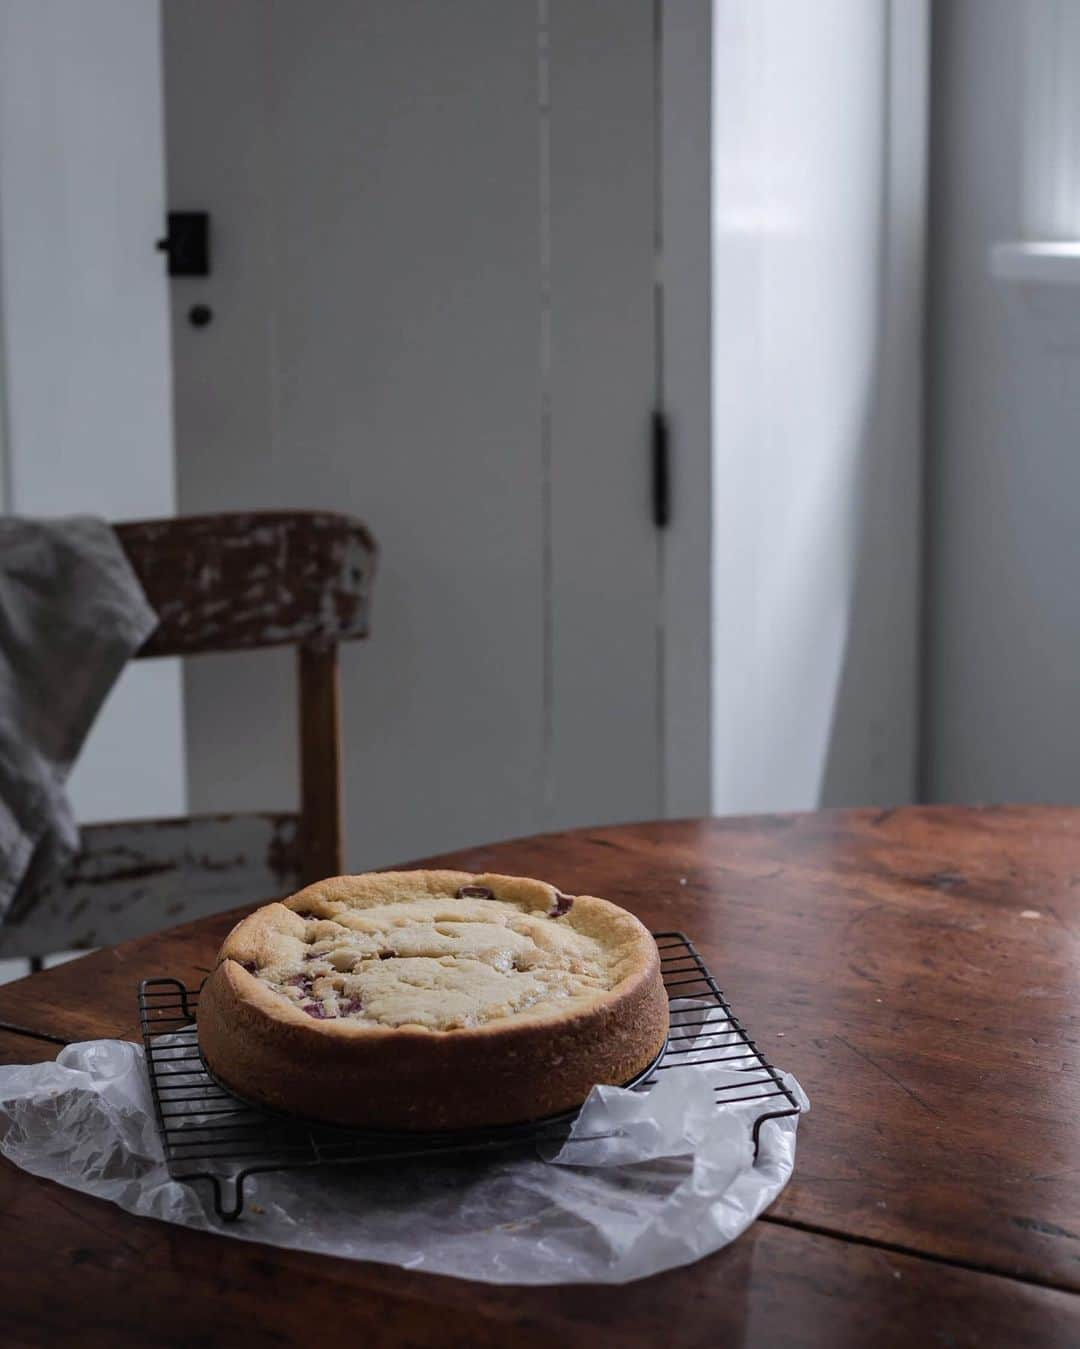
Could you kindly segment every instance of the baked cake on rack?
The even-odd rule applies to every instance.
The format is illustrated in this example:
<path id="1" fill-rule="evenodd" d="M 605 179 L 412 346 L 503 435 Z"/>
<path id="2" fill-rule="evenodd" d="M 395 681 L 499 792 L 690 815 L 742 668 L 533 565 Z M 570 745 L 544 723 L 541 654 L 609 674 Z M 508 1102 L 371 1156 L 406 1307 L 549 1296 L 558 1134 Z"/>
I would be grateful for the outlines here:
<path id="1" fill-rule="evenodd" d="M 413 871 L 341 876 L 313 884 L 285 901 L 260 908 L 232 929 L 199 998 L 198 1031 L 201 1051 L 213 1075 L 244 1099 L 313 1120 L 371 1129 L 443 1131 L 525 1122 L 574 1109 L 597 1083 L 622 1084 L 640 1075 L 664 1049 L 669 1011 L 655 942 L 646 928 L 628 912 L 599 897 L 569 897 L 542 880 L 446 871 Z"/>

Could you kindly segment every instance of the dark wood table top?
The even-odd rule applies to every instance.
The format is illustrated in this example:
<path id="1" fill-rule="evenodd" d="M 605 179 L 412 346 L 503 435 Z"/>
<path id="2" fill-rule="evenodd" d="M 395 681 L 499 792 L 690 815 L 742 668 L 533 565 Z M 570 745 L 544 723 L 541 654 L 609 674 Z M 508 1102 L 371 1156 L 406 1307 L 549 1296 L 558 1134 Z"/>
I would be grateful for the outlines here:
<path id="1" fill-rule="evenodd" d="M 622 1288 L 495 1288 L 230 1241 L 132 1217 L 111 1207 L 0 1166 L 0 1227 L 6 1239 L 0 1270 L 0 1317 L 19 1327 L 13 1344 L 46 1344 L 78 1329 L 88 1344 L 225 1343 L 260 1332 L 298 1343 L 312 1323 L 387 1344 L 611 1343 L 856 1345 L 905 1343 L 1076 1345 L 1080 1332 L 1080 810 L 916 808 L 649 824 L 579 831 L 475 848 L 430 861 L 466 869 L 543 875 L 569 892 L 593 891 L 626 905 L 656 930 L 680 928 L 694 938 L 761 1047 L 800 1078 L 814 1105 L 800 1127 L 796 1176 L 767 1215 L 732 1247 L 693 1266 Z M 0 988 L 0 1062 L 52 1057 L 58 1043 L 100 1036 L 136 1037 L 135 986 L 140 977 L 169 973 L 196 983 L 208 969 L 234 913 L 161 932 Z M 88 1329 L 87 1299 L 109 1307 L 99 1342 Z"/>

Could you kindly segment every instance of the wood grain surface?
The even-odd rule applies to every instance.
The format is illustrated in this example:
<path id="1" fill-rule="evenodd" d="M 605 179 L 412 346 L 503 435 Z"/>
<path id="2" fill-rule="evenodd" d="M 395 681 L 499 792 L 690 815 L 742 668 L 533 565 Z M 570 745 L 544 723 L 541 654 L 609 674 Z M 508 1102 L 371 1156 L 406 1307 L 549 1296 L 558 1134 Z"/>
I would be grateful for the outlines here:
<path id="1" fill-rule="evenodd" d="M 604 1316 L 612 1316 L 611 1343 L 717 1343 L 731 1337 L 755 1344 L 909 1343 L 920 1326 L 942 1343 L 1078 1343 L 1080 1272 L 1080 993 L 1075 975 L 1080 948 L 1080 810 L 929 808 L 649 824 L 573 832 L 471 849 L 436 860 L 451 866 L 541 875 L 570 892 L 596 891 L 628 906 L 654 928 L 681 928 L 694 937 L 760 1046 L 803 1081 L 814 1107 L 801 1124 L 796 1176 L 762 1223 L 728 1251 L 690 1268 L 615 1292 L 574 1289 L 529 1293 L 500 1291 L 379 1270 L 379 1288 L 410 1289 L 390 1318 L 422 1316 L 417 1307 L 484 1305 L 459 1342 L 496 1343 L 513 1318 L 515 1339 L 593 1339 Z M 111 949 L 0 989 L 0 1022 L 61 1040 L 135 1033 L 134 985 L 140 977 L 167 972 L 197 982 L 235 914 L 208 919 Z M 316 1261 L 326 1280 L 376 1279 L 370 1268 Z M 443 1344 L 432 1324 L 401 1320 L 399 1341 Z M 40 1203 L 45 1186 L 7 1173 L 22 1206 Z M 110 1232 L 135 1221 L 104 1206 L 82 1200 Z M 294 1258 L 250 1247 L 252 1265 L 275 1270 Z M 190 1235 L 162 1227 L 162 1245 L 186 1254 Z"/>
<path id="2" fill-rule="evenodd" d="M 702 1349 L 728 1344 L 856 1349 L 929 1343 L 953 1346 L 1072 1346 L 1080 1335 L 1080 1301 L 1074 1295 L 767 1222 L 758 1223 L 733 1246 L 694 1265 L 623 1287 L 528 1288 L 479 1286 L 458 1280 L 233 1241 L 134 1217 L 108 1204 L 27 1175 L 0 1160 L 0 1234 L 6 1255 L 0 1267 L 3 1344 L 13 1349 L 77 1342 L 90 1348 L 155 1344 L 168 1349 L 261 1342 L 277 1345 L 310 1344 L 314 1324 L 321 1338 L 377 1346 L 518 1346 L 550 1349 L 550 1345 L 675 1346 Z M 33 1063 L 53 1056 L 56 1045 L 0 1031 L 0 1061 Z"/>
<path id="3" fill-rule="evenodd" d="M 367 636 L 376 546 L 365 526 L 350 517 L 328 513 L 263 511 L 169 518 L 120 524 L 114 529 L 160 622 L 138 654 L 142 657 L 192 654 L 302 643 L 326 645 Z"/>

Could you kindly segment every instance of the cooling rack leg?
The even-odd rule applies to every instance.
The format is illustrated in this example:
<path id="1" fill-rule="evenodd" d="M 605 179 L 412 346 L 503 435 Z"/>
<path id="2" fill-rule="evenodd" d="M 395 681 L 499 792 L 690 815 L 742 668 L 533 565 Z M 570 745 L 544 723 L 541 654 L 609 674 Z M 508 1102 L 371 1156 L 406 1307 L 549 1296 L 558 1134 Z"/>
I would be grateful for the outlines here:
<path id="1" fill-rule="evenodd" d="M 212 1203 L 215 1214 L 227 1221 L 239 1215 L 239 1207 L 234 1213 L 225 1204 L 222 1186 L 217 1176 L 210 1173 L 178 1174 L 170 1167 L 170 1174 L 173 1180 L 184 1184 L 195 1185 L 200 1182 L 208 1182 L 212 1188 Z"/>
<path id="2" fill-rule="evenodd" d="M 244 1184 L 249 1172 L 243 1171 L 232 1178 L 231 1184 L 227 1182 L 221 1186 L 215 1177 L 215 1207 L 218 1214 L 225 1222 L 233 1222 L 238 1220 L 242 1213 L 244 1204 Z M 232 1202 L 225 1202 L 228 1198 Z"/>
<path id="3" fill-rule="evenodd" d="M 754 1164 L 756 1165 L 758 1159 L 760 1143 L 760 1133 L 762 1125 L 768 1121 L 797 1115 L 801 1112 L 797 1109 L 771 1112 L 760 1115 L 755 1121 L 753 1128 Z"/>
<path id="4" fill-rule="evenodd" d="M 212 1188 L 212 1198 L 213 1210 L 218 1217 L 229 1222 L 234 1221 L 241 1215 L 243 1207 L 243 1183 L 249 1173 L 245 1170 L 232 1179 L 223 1181 L 218 1175 L 210 1173 L 184 1174 L 173 1174 L 173 1179 L 188 1184 L 195 1184 L 199 1182 L 209 1182 Z"/>

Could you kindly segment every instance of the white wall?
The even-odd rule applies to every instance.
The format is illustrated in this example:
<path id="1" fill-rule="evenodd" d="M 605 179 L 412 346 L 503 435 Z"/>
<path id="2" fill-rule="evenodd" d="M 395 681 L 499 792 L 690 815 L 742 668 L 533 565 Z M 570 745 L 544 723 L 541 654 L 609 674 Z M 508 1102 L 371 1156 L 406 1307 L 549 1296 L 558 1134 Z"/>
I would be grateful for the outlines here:
<path id="1" fill-rule="evenodd" d="M 940 0 L 934 7 L 935 74 L 929 410 L 929 565 L 925 735 L 926 791 L 929 799 L 1076 801 L 1080 795 L 1080 457 L 1080 287 L 1005 283 L 991 276 L 987 253 L 998 242 L 1045 238 L 1080 238 L 1078 75 L 1080 50 L 1076 5 L 1055 0 Z"/>
<path id="2" fill-rule="evenodd" d="M 172 514 L 175 508 L 166 283 L 161 255 L 153 248 L 165 222 L 159 6 L 149 0 L 1 0 L 0 5 L 0 267 L 7 509 L 25 515 L 97 514 L 111 520 Z M 126 671 L 93 731 L 70 783 L 76 814 L 84 820 L 182 812 L 185 803 L 179 670 L 174 662 L 144 662 Z"/>
<path id="3" fill-rule="evenodd" d="M 720 812 L 905 801 L 915 790 L 921 422 L 919 375 L 925 146 L 926 6 L 885 0 L 715 0 L 713 54 L 713 805 Z"/>

